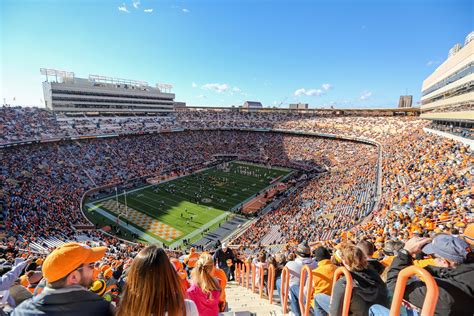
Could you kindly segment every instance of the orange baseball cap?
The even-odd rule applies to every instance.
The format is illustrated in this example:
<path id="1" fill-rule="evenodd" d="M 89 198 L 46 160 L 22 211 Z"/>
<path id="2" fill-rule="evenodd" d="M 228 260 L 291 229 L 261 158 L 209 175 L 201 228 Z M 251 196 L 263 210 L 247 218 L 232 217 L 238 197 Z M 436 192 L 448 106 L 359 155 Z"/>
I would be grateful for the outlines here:
<path id="1" fill-rule="evenodd" d="M 94 247 L 92 248 L 87 245 L 73 242 L 65 244 L 57 248 L 51 253 L 47 257 L 43 263 L 42 268 L 43 274 L 49 283 L 54 282 L 68 275 L 83 264 L 96 262 L 103 257 L 107 249 L 106 247 Z"/>
<path id="2" fill-rule="evenodd" d="M 467 242 L 471 245 L 474 245 L 474 223 L 470 223 L 465 229 L 464 232 L 464 237 L 466 241 Z"/>

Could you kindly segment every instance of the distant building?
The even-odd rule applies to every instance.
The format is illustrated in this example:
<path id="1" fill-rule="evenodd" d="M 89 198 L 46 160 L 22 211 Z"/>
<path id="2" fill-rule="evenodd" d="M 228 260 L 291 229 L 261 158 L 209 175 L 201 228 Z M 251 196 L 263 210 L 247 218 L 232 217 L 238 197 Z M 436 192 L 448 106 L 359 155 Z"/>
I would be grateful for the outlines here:
<path id="1" fill-rule="evenodd" d="M 262 102 L 252 101 L 245 101 L 243 105 L 243 108 L 248 109 L 261 109 L 263 107 L 261 103 Z"/>
<path id="2" fill-rule="evenodd" d="M 465 123 L 474 121 L 474 93 L 473 89 L 474 85 L 473 81 L 474 65 L 474 31 L 466 36 L 464 48 L 459 43 L 450 49 L 447 59 L 431 74 L 423 81 L 421 95 L 421 116 L 419 117 L 439 122 L 463 122 Z"/>
<path id="3" fill-rule="evenodd" d="M 412 95 L 402 95 L 399 100 L 398 107 L 399 108 L 410 108 L 412 107 L 412 103 L 413 97 Z"/>
<path id="4" fill-rule="evenodd" d="M 109 113 L 113 114 L 126 113 L 160 113 L 165 114 L 173 111 L 175 106 L 175 94 L 170 93 L 172 86 L 168 84 L 158 84 L 154 87 L 143 81 L 131 80 L 101 76 L 91 75 L 87 78 L 76 78 L 74 73 L 51 69 L 46 69 L 42 68 L 40 73 L 46 76 L 46 79 L 43 83 L 43 91 L 46 108 L 56 112 L 73 113 Z"/>
<path id="5" fill-rule="evenodd" d="M 174 106 L 175 110 L 177 108 L 184 108 L 186 107 L 186 103 L 184 102 L 174 102 Z"/>
<path id="6" fill-rule="evenodd" d="M 291 109 L 308 109 L 309 107 L 310 106 L 306 103 L 299 103 L 295 104 L 290 104 L 289 107 Z"/>

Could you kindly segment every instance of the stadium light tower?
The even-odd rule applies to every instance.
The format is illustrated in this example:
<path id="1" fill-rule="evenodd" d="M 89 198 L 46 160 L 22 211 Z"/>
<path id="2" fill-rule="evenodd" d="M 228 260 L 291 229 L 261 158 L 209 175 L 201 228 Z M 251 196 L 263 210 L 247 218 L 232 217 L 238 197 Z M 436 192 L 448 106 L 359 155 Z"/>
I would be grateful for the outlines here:
<path id="1" fill-rule="evenodd" d="M 62 79 L 66 78 L 67 79 L 74 79 L 75 75 L 74 72 L 70 72 L 61 70 L 52 69 L 44 68 L 40 68 L 40 71 L 41 75 L 45 75 L 46 77 L 46 81 L 49 81 L 49 77 L 47 76 L 53 76 L 55 77 L 55 81 L 58 82 L 58 77 Z"/>
<path id="2" fill-rule="evenodd" d="M 162 83 L 164 84 L 156 84 L 157 88 L 166 93 L 170 93 L 172 88 L 173 88 L 173 85 L 172 84 L 168 84 Z"/>

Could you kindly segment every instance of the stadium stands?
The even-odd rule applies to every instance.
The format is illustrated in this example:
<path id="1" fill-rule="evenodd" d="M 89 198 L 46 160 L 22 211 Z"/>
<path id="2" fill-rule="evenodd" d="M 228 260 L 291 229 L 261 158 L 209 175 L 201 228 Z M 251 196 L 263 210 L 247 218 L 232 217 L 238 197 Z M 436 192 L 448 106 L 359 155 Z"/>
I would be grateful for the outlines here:
<path id="1" fill-rule="evenodd" d="M 100 272 L 97 277 L 117 286 L 117 291 L 110 289 L 109 298 L 117 305 L 119 293 L 126 287 L 123 277 L 131 260 L 143 246 L 122 241 L 99 230 L 79 231 L 73 225 L 88 224 L 80 209 L 81 196 L 90 188 L 155 174 L 169 167 L 180 168 L 209 161 L 214 154 L 238 154 L 251 160 L 264 161 L 278 165 L 315 167 L 323 166 L 329 171 L 314 178 L 303 180 L 305 186 L 286 197 L 277 209 L 262 216 L 241 235 L 231 242 L 234 246 L 235 258 L 233 266 L 248 262 L 250 268 L 252 260 L 262 252 L 272 259 L 285 255 L 290 263 L 299 243 L 306 242 L 314 249 L 322 245 L 330 249 L 334 262 L 345 267 L 356 283 L 367 267 L 363 260 L 375 259 L 385 267 L 381 277 L 398 300 L 404 299 L 404 307 L 430 315 L 472 315 L 472 305 L 465 303 L 473 300 L 474 268 L 469 246 L 463 239 L 465 234 L 472 237 L 472 230 L 465 228 L 473 221 L 472 204 L 472 172 L 474 162 L 470 148 L 460 143 L 423 132 L 426 121 L 415 118 L 389 117 L 308 117 L 298 114 L 221 112 L 217 111 L 179 112 L 173 118 L 56 118 L 49 112 L 35 108 L 15 108 L 3 107 L 0 112 L 1 144 L 35 141 L 39 143 L 12 146 L 1 149 L 0 194 L 3 232 L 1 253 L 3 273 L 15 272 L 13 259 L 22 257 L 42 259 L 55 248 L 68 242 L 77 241 L 94 246 L 105 245 L 109 249 L 99 265 L 110 267 L 113 279 Z M 405 294 L 400 294 L 394 272 L 417 264 L 427 270 L 415 270 L 416 275 L 423 275 L 430 291 L 439 291 L 429 299 L 435 310 L 428 311 L 416 294 L 417 288 L 424 293 L 428 290 L 421 282 L 410 282 Z M 376 249 L 373 258 L 358 259 L 360 263 L 356 268 L 348 262 L 347 252 L 337 250 L 348 244 L 355 244 L 361 240 L 371 242 Z M 260 132 L 247 129 L 266 129 L 329 134 L 373 141 L 368 143 L 290 134 Z M 451 238 L 445 242 L 455 246 L 439 249 L 429 238 L 445 235 Z M 69 137 L 111 134 L 128 136 L 88 139 L 63 139 Z M 7 295 L 2 304 L 11 308 L 19 303 L 17 297 Z M 307 313 L 301 291 L 296 298 L 302 314 Z M 372 309 L 376 315 L 384 315 L 390 304 Z M 399 242 L 404 250 L 388 249 L 395 242 Z M 168 257 L 179 257 L 184 253 L 168 251 Z M 233 295 L 227 298 L 230 309 L 236 302 Z M 243 280 L 252 274 L 242 274 L 240 267 L 237 272 Z M 222 128 L 227 130 L 213 131 L 202 128 Z M 41 270 L 41 263 L 28 269 Z M 2 284 L 0 291 L 11 287 Z M 172 133 L 154 133 L 173 130 L 177 131 Z M 429 274 L 435 279 L 430 284 Z"/>

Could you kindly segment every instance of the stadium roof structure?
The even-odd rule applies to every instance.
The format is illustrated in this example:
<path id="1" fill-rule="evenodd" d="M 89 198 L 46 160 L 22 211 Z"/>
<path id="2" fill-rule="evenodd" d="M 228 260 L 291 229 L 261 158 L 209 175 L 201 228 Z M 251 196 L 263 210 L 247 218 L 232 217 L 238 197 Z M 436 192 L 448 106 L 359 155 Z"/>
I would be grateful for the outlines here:
<path id="1" fill-rule="evenodd" d="M 419 115 L 420 109 L 416 107 L 406 108 L 378 108 L 356 109 L 346 108 L 342 109 L 316 108 L 300 109 L 268 107 L 267 108 L 263 107 L 258 109 L 252 109 L 256 112 L 273 112 L 277 113 L 288 112 L 313 113 L 317 114 L 318 112 L 322 112 L 326 113 L 330 111 L 337 114 L 351 113 L 358 114 L 366 112 L 371 113 L 381 112 L 386 113 L 406 113 L 412 115 Z M 178 111 L 203 111 L 208 110 L 231 111 L 246 111 L 246 108 L 238 107 L 217 107 L 195 106 L 186 106 L 186 108 L 178 109 Z"/>

